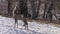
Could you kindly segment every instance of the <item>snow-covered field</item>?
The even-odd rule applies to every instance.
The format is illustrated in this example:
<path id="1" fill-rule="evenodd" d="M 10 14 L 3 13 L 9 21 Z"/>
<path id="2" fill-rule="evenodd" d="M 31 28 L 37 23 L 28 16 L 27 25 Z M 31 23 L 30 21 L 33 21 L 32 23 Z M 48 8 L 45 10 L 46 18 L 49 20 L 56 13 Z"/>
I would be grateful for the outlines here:
<path id="1" fill-rule="evenodd" d="M 22 20 L 18 20 L 18 24 L 19 22 L 18 27 L 19 28 L 14 27 L 14 19 L 13 18 L 9 18 L 0 16 L 0 34 L 60 34 L 60 28 L 54 26 L 49 24 L 39 24 L 35 22 L 28 22 L 29 30 L 25 30 L 23 26 L 22 25 L 24 24 Z"/>

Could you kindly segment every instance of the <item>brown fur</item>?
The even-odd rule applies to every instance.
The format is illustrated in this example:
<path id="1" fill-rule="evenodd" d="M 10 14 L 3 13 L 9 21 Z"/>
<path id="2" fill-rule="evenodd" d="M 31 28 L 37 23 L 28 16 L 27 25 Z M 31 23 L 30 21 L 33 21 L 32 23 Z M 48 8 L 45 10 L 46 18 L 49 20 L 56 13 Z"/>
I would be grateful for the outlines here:
<path id="1" fill-rule="evenodd" d="M 22 25 L 26 27 L 24 28 L 28 30 L 28 23 L 26 18 L 23 18 L 24 25 Z"/>

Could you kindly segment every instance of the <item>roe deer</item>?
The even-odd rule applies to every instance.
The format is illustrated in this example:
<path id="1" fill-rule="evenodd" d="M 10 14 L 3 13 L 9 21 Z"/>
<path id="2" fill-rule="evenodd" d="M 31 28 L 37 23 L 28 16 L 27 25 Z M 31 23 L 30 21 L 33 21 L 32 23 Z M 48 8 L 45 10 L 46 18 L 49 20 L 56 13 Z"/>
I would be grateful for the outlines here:
<path id="1" fill-rule="evenodd" d="M 18 12 L 16 10 L 18 9 L 16 9 L 18 5 L 16 1 L 15 6 L 12 12 L 13 14 L 13 18 L 15 19 L 15 23 L 14 26 L 16 26 L 16 23 L 18 28 L 18 21 L 16 12 Z"/>

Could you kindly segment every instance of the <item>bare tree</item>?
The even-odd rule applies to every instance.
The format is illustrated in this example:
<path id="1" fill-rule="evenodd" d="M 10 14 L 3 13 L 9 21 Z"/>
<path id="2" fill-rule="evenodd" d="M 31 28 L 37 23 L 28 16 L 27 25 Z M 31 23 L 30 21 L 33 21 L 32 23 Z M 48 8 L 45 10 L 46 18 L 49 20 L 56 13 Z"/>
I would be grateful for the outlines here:
<path id="1" fill-rule="evenodd" d="M 8 13 L 11 17 L 12 11 L 12 4 L 13 4 L 12 0 L 7 0 L 8 2 Z"/>
<path id="2" fill-rule="evenodd" d="M 45 6 L 43 15 L 43 19 L 47 18 L 46 17 L 46 13 L 45 15 L 47 7 L 47 2 L 45 0 Z"/>
<path id="3" fill-rule="evenodd" d="M 32 18 L 35 19 L 36 17 L 36 8 L 34 2 L 37 0 L 30 0 L 31 5 L 32 9 Z"/>
<path id="4" fill-rule="evenodd" d="M 48 0 L 47 3 L 45 3 L 44 14 L 43 14 L 43 18 L 46 18 L 47 19 L 47 17 L 49 17 L 50 21 L 52 20 L 52 13 L 51 10 L 53 9 L 53 1 L 52 0 L 50 1 Z M 49 4 L 47 9 L 47 4 L 48 2 L 50 2 L 50 5 Z M 48 10 L 47 10 L 48 9 Z M 49 15 L 49 16 L 48 16 Z"/>
<path id="5" fill-rule="evenodd" d="M 49 13 L 49 19 L 51 23 L 52 20 L 52 14 L 51 10 L 53 9 L 53 2 L 52 0 L 49 8 L 48 7 L 47 16 Z"/>
<path id="6" fill-rule="evenodd" d="M 36 0 L 38 1 L 37 6 L 37 13 L 36 17 L 38 17 L 40 7 L 41 1 L 42 0 Z"/>

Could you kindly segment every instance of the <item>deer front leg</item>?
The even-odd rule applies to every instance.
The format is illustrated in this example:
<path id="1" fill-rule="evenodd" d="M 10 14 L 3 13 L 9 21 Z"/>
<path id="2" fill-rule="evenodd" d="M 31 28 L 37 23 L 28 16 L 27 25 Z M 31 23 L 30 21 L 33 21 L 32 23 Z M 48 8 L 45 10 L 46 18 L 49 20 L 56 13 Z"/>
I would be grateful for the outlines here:
<path id="1" fill-rule="evenodd" d="M 25 24 L 25 29 L 28 30 L 28 24 Z"/>
<path id="2" fill-rule="evenodd" d="M 18 23 L 19 22 L 15 21 L 15 28 L 17 26 L 18 29 Z"/>
<path id="3" fill-rule="evenodd" d="M 17 23 L 17 29 L 18 27 L 18 21 Z"/>
<path id="4" fill-rule="evenodd" d="M 18 21 L 16 15 L 15 18 L 15 25 L 16 27 L 16 24 L 18 29 Z"/>

